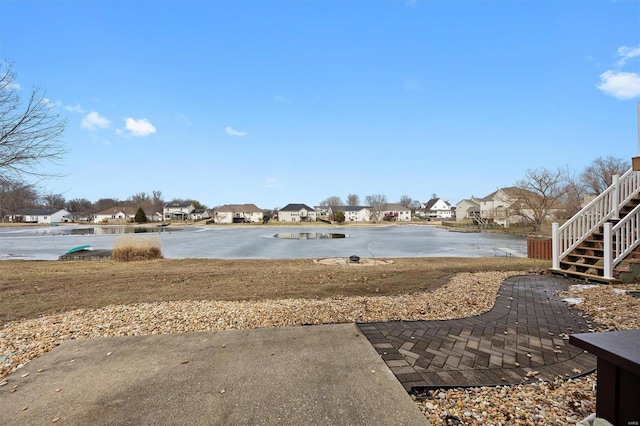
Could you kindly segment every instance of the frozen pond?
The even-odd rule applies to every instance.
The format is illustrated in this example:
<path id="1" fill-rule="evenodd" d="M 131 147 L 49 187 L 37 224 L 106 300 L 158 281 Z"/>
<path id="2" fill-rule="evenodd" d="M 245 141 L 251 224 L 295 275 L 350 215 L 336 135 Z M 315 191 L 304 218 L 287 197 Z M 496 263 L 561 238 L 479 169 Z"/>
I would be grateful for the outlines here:
<path id="1" fill-rule="evenodd" d="M 129 238 L 160 238 L 163 256 L 168 258 L 266 259 L 346 257 L 354 255 L 364 258 L 437 257 L 484 257 L 505 256 L 503 248 L 526 255 L 526 238 L 499 234 L 454 232 L 430 226 L 406 225 L 392 225 L 388 226 L 368 227 L 333 226 L 306 228 L 281 226 L 221 227 L 147 228 L 148 232 L 128 235 Z M 0 259 L 56 260 L 70 248 L 82 245 L 90 245 L 95 249 L 112 249 L 115 239 L 121 237 L 126 227 L 106 226 L 97 227 L 77 226 L 42 227 L 0 227 Z M 344 237 L 325 237 L 333 234 L 344 234 Z M 304 237 L 296 236 L 303 233 L 308 235 Z"/>

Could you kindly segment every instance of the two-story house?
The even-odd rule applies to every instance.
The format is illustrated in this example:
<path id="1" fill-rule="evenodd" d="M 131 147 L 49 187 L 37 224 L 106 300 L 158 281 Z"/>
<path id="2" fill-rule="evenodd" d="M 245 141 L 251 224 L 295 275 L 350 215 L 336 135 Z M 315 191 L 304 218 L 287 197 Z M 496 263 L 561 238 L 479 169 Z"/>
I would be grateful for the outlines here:
<path id="1" fill-rule="evenodd" d="M 370 221 L 371 212 L 370 207 L 366 206 L 343 206 L 338 209 L 343 211 L 345 215 L 345 222 L 366 222 Z"/>
<path id="2" fill-rule="evenodd" d="M 215 223 L 225 224 L 236 223 L 259 223 L 263 222 L 264 216 L 263 211 L 254 204 L 227 204 L 216 209 L 214 213 L 214 219 Z"/>
<path id="3" fill-rule="evenodd" d="M 464 199 L 460 201 L 456 205 L 456 221 L 473 220 L 477 220 L 480 216 L 480 205 L 482 200 L 472 196 L 472 197 L 468 199 Z"/>
<path id="4" fill-rule="evenodd" d="M 195 209 L 192 203 L 169 203 L 164 206 L 163 211 L 163 216 L 164 220 L 188 220 L 191 214 Z"/>
<path id="5" fill-rule="evenodd" d="M 289 204 L 278 211 L 278 220 L 281 222 L 307 222 L 316 221 L 316 213 L 314 209 L 304 204 Z"/>
<path id="6" fill-rule="evenodd" d="M 453 211 L 451 206 L 449 202 L 444 200 L 440 198 L 432 198 L 428 202 L 421 204 L 421 209 L 425 217 L 431 218 L 442 219 L 451 219 L 453 216 Z"/>

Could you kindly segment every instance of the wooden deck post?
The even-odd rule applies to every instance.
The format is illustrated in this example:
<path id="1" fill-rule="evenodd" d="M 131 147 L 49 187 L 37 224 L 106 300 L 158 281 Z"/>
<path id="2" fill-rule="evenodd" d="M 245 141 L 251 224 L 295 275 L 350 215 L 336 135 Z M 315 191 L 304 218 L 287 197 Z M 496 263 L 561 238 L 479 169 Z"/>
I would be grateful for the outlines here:
<path id="1" fill-rule="evenodd" d="M 552 268 L 559 271 L 560 267 L 559 263 L 560 261 L 560 248 L 559 229 L 559 225 L 557 222 L 553 222 L 552 225 Z"/>
<path id="2" fill-rule="evenodd" d="M 613 279 L 613 265 L 612 242 L 611 240 L 612 236 L 612 226 L 613 226 L 611 222 L 606 222 L 604 225 L 604 238 L 603 242 L 604 248 L 603 258 L 604 266 L 604 278 Z"/>

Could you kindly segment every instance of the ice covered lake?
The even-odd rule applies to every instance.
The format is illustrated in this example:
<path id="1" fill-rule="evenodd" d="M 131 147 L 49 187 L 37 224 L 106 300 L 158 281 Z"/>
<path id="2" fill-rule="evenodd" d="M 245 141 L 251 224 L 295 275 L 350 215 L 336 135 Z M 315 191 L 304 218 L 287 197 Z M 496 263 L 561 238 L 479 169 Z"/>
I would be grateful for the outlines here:
<path id="1" fill-rule="evenodd" d="M 346 257 L 353 255 L 365 258 L 439 257 L 484 257 L 505 256 L 503 249 L 526 255 L 526 237 L 487 233 L 469 233 L 453 232 L 431 226 L 409 225 L 369 226 L 283 227 L 270 225 L 266 226 L 226 226 L 146 228 L 146 232 L 131 234 L 129 238 L 157 238 L 161 240 L 163 257 L 168 258 L 268 259 L 301 258 Z M 112 249 L 116 238 L 120 238 L 125 231 L 131 232 L 133 227 L 103 226 L 66 226 L 24 227 L 0 227 L 0 259 L 55 260 L 71 248 L 82 245 L 90 245 L 95 249 Z"/>

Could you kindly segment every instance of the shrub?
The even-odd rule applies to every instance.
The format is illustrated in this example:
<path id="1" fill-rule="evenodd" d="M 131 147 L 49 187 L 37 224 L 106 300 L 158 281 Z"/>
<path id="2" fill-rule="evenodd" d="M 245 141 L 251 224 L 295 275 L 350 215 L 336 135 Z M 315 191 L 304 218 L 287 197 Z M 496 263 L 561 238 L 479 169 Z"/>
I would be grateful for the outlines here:
<path id="1" fill-rule="evenodd" d="M 147 217 L 142 207 L 139 207 L 134 217 L 134 221 L 137 223 L 146 223 L 147 221 Z"/>
<path id="2" fill-rule="evenodd" d="M 345 213 L 342 211 L 337 211 L 334 215 L 334 220 L 339 223 L 343 223 L 345 220 Z"/>
<path id="3" fill-rule="evenodd" d="M 112 259 L 116 261 L 126 262 L 129 261 L 138 261 L 158 259 L 162 258 L 161 245 L 161 240 L 157 237 L 150 238 L 148 237 L 143 238 L 130 236 L 121 236 L 114 243 L 114 247 L 112 255 Z"/>

